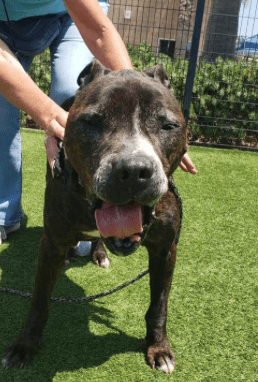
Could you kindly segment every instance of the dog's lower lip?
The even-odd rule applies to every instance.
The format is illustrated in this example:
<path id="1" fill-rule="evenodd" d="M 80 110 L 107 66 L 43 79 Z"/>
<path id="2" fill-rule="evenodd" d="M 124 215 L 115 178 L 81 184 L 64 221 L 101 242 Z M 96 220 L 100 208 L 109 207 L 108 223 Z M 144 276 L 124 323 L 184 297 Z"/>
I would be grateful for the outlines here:
<path id="1" fill-rule="evenodd" d="M 135 248 L 141 244 L 141 238 L 140 234 L 135 234 L 130 237 L 122 239 L 118 238 L 113 238 L 113 237 L 106 239 L 109 240 L 115 249 L 120 252 L 125 252 L 130 251 L 134 248 Z"/>

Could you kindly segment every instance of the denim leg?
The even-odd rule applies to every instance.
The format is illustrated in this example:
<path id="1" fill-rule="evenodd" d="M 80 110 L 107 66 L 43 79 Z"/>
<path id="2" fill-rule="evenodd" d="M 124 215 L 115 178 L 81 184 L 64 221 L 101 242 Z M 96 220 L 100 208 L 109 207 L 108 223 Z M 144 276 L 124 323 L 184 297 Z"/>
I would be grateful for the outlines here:
<path id="1" fill-rule="evenodd" d="M 74 95 L 78 88 L 77 81 L 78 76 L 85 66 L 91 62 L 94 57 L 85 44 L 77 28 L 68 15 L 62 18 L 62 29 L 59 35 L 50 46 L 51 56 L 51 68 L 52 72 L 51 81 L 50 96 L 56 103 L 61 104 L 66 99 Z M 106 2 L 99 2 L 103 10 L 107 15 L 107 13 L 109 6 Z"/>
<path id="2" fill-rule="evenodd" d="M 13 225 L 19 222 L 23 218 L 23 214 L 21 204 L 22 180 L 22 163 L 21 146 L 20 125 L 19 123 L 20 111 L 10 103 L 0 94 L 0 225 Z M 26 71 L 29 66 L 31 59 L 26 58 L 22 58 L 22 63 Z"/>

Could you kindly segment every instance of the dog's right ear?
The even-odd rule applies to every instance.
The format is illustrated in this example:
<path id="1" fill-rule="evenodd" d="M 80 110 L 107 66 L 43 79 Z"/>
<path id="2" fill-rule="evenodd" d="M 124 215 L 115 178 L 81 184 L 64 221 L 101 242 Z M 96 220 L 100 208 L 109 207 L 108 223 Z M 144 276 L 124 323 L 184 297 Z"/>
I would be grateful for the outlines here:
<path id="1" fill-rule="evenodd" d="M 111 70 L 107 68 L 103 65 L 96 59 L 94 59 L 91 63 L 86 66 L 80 74 L 77 80 L 77 82 L 81 89 L 95 79 L 107 74 L 111 72 Z"/>
<path id="2" fill-rule="evenodd" d="M 146 70 L 143 72 L 146 74 L 150 77 L 151 77 L 157 80 L 162 83 L 165 87 L 169 89 L 171 88 L 170 85 L 167 73 L 166 72 L 161 63 L 159 63 L 153 67 Z"/>

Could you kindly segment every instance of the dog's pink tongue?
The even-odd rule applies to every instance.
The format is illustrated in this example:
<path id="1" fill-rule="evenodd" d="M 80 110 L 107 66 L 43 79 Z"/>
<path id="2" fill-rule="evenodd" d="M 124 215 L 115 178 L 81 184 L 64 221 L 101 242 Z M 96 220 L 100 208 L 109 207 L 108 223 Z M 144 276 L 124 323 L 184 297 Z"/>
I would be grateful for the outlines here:
<path id="1" fill-rule="evenodd" d="M 137 233 L 143 232 L 142 221 L 142 210 L 140 204 L 136 203 L 132 205 L 125 205 L 123 206 L 113 205 L 107 202 L 104 202 L 101 208 L 95 211 L 95 216 L 97 227 L 101 235 L 105 238 L 110 237 L 114 237 L 122 239 L 129 237 Z"/>

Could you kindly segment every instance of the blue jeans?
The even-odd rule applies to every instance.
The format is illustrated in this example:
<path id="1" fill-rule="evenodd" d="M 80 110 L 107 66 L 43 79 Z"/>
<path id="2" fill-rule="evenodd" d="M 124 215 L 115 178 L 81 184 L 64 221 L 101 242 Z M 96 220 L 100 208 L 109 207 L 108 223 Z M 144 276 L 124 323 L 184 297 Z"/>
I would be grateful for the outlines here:
<path id="1" fill-rule="evenodd" d="M 49 47 L 51 54 L 51 83 L 50 96 L 56 103 L 60 104 L 67 98 L 73 95 L 78 87 L 77 82 L 77 78 L 82 69 L 94 58 L 83 41 L 76 27 L 67 13 L 61 13 L 61 14 L 32 17 L 14 22 L 11 21 L 16 48 L 19 54 L 20 61 L 27 72 L 35 55 L 42 52 Z M 6 100 L 1 94 L 0 97 L 0 225 L 13 225 L 20 221 L 23 217 L 21 202 L 22 184 L 22 166 L 21 143 L 19 120 L 20 111 Z M 0 21 L 0 38 L 14 51 L 13 41 L 10 35 L 7 23 Z M 99 1 L 106 15 L 109 7 L 106 1 Z"/>

